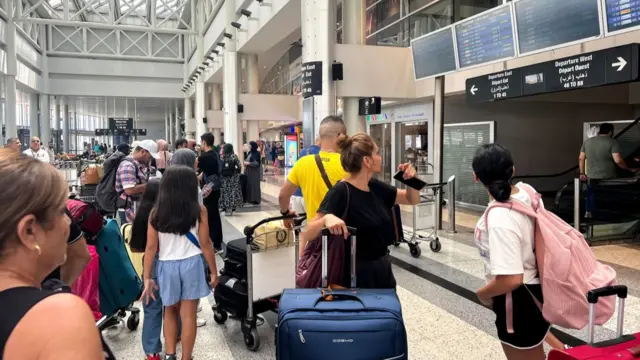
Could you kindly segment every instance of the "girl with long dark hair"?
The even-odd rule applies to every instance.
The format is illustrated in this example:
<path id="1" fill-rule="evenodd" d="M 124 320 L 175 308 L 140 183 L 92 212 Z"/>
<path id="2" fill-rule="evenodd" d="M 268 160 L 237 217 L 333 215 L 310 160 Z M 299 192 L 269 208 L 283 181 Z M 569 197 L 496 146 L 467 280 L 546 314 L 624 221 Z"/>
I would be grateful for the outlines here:
<path id="1" fill-rule="evenodd" d="M 175 360 L 178 331 L 178 317 L 182 323 L 181 343 L 182 343 L 182 359 L 191 359 L 196 336 L 197 300 L 210 294 L 210 286 L 214 287 L 218 281 L 213 245 L 209 237 L 209 226 L 206 208 L 198 203 L 198 180 L 193 168 L 182 166 L 170 166 L 165 172 L 161 181 L 157 203 L 150 214 L 144 264 L 144 289 L 142 297 L 146 303 L 156 298 L 155 290 L 159 289 L 159 295 L 165 308 L 164 323 L 164 331 L 167 360 Z M 158 254 L 157 275 L 157 286 L 150 274 L 156 253 Z M 200 255 L 203 255 L 211 271 L 210 279 L 205 279 L 205 269 Z"/>
<path id="2" fill-rule="evenodd" d="M 508 360 L 545 360 L 545 354 L 542 342 L 546 340 L 552 347 L 561 349 L 563 345 L 549 332 L 550 326 L 535 303 L 534 296 L 538 301 L 543 302 L 542 293 L 534 248 L 535 220 L 517 211 L 498 207 L 480 217 L 475 230 L 475 241 L 484 264 L 487 284 L 478 290 L 477 294 L 482 303 L 492 308 L 496 315 L 496 323 L 498 337 L 502 343 L 503 350 Z M 532 190 L 530 185 L 522 183 L 512 184 L 515 168 L 510 151 L 499 144 L 488 144 L 480 147 L 476 152 L 472 164 L 474 178 L 486 187 L 492 202 L 520 202 L 530 206 L 532 201 L 526 189 Z M 507 297 L 512 301 L 513 329 L 507 326 Z"/>

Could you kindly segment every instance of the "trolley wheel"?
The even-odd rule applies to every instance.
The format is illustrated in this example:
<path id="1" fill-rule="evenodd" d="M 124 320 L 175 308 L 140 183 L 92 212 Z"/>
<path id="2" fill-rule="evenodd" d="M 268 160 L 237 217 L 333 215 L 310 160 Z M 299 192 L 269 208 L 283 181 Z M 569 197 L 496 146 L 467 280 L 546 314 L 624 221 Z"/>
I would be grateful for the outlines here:
<path id="1" fill-rule="evenodd" d="M 430 248 L 434 253 L 440 252 L 441 248 L 442 248 L 441 243 L 437 237 L 436 239 L 431 241 L 430 244 Z"/>
<path id="2" fill-rule="evenodd" d="M 244 336 L 244 339 L 246 347 L 251 351 L 257 351 L 260 345 L 260 340 L 259 335 L 256 328 L 251 328 L 250 332 Z"/>
<path id="3" fill-rule="evenodd" d="M 416 258 L 420 257 L 421 253 L 421 249 L 418 244 L 410 244 L 409 247 L 411 256 L 415 258 Z"/>
<path id="4" fill-rule="evenodd" d="M 137 329 L 140 321 L 139 313 L 137 313 L 133 312 L 128 318 L 126 322 L 126 324 L 127 328 L 131 331 L 133 331 Z"/>
<path id="5" fill-rule="evenodd" d="M 395 246 L 393 247 L 399 247 L 401 243 L 400 241 L 395 241 L 393 245 Z"/>
<path id="6" fill-rule="evenodd" d="M 214 312 L 214 321 L 218 324 L 223 324 L 227 321 L 228 317 L 228 316 L 227 312 L 223 311 L 218 311 Z"/>

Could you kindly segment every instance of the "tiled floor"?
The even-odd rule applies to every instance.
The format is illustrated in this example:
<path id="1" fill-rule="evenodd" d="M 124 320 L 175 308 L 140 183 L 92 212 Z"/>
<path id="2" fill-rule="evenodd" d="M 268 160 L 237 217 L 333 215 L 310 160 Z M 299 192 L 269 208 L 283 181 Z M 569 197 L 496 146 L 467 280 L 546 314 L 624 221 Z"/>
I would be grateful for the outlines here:
<path id="1" fill-rule="evenodd" d="M 474 290 L 483 285 L 483 268 L 468 232 L 461 231 L 456 234 L 440 233 L 442 252 L 432 253 L 426 244 L 422 244 L 422 256 L 413 259 L 405 245 L 392 249 L 392 259 L 409 340 L 409 354 L 411 359 L 504 359 L 499 342 L 495 336 L 493 313 L 477 303 Z M 245 348 L 238 323 L 230 320 L 223 326 L 213 323 L 211 307 L 205 306 L 200 316 L 208 320 L 208 324 L 199 330 L 194 356 L 196 360 L 221 359 L 275 359 L 274 336 L 275 314 L 265 314 L 266 324 L 258 328 L 262 344 L 258 352 L 250 352 Z M 614 245 L 607 249 L 596 248 L 596 252 L 601 259 L 610 263 L 618 270 L 619 282 L 630 286 L 631 294 L 627 300 L 625 323 L 627 332 L 640 332 L 640 272 L 637 259 L 638 247 L 627 248 Z M 223 228 L 226 242 L 241 237 L 241 230 L 247 225 L 278 213 L 275 205 L 280 184 L 285 177 L 268 175 L 262 185 L 264 202 L 260 207 L 246 209 L 230 217 L 223 217 Z M 130 332 L 125 329 L 111 329 L 104 334 L 120 359 L 143 359 L 140 337 L 141 330 Z M 616 317 L 597 332 L 597 339 L 605 339 L 614 335 Z M 569 334 L 568 340 L 585 339 L 585 331 L 562 331 Z"/>

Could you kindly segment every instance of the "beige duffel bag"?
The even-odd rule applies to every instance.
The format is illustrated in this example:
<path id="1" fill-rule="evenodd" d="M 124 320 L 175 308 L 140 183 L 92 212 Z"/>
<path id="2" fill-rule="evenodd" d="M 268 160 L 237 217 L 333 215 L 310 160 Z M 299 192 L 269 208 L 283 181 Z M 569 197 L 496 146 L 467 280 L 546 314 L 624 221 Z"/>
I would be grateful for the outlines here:
<path id="1" fill-rule="evenodd" d="M 294 244 L 294 231 L 286 228 L 281 220 L 276 222 L 271 222 L 260 226 L 255 230 L 254 235 L 253 243 L 262 250 L 266 250 L 274 248 L 290 246 Z"/>

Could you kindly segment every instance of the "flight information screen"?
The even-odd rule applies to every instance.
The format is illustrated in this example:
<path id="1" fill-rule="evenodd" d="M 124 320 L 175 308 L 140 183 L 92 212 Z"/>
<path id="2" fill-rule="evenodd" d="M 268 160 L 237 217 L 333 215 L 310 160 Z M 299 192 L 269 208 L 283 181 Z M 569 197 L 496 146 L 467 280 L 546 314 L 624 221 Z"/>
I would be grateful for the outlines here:
<path id="1" fill-rule="evenodd" d="M 636 27 L 640 25 L 640 0 L 605 0 L 606 10 L 607 28 L 609 32 L 612 32 Z"/>
<path id="2" fill-rule="evenodd" d="M 456 64 L 453 38 L 453 34 L 450 27 L 430 34 L 417 40 L 413 41 L 411 45 L 414 63 L 414 70 L 416 79 L 439 75 L 456 70 Z"/>
<path id="3" fill-rule="evenodd" d="M 507 5 L 493 11 L 486 11 L 480 15 L 455 26 L 458 55 L 459 63 L 461 68 L 467 67 L 513 57 L 515 55 L 513 37 L 513 24 L 511 14 L 511 8 Z"/>
<path id="4" fill-rule="evenodd" d="M 575 41 L 598 36 L 601 35 L 598 6 L 598 0 L 521 0 L 514 3 L 515 9 L 519 49 L 520 53 L 528 53 Z"/>

